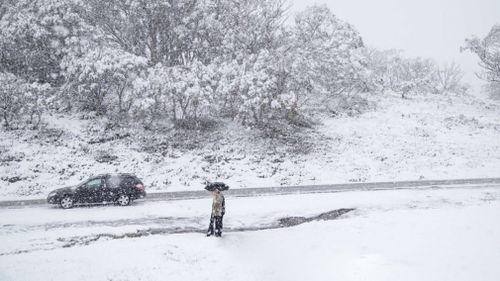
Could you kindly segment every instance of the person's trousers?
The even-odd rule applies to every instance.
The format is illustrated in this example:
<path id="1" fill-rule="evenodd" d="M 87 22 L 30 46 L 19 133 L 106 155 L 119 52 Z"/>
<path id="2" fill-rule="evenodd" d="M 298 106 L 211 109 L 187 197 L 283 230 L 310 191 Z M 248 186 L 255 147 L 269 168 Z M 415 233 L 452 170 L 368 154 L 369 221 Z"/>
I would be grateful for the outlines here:
<path id="1" fill-rule="evenodd" d="M 210 220 L 210 222 L 207 234 L 209 235 L 213 235 L 215 233 L 216 236 L 220 236 L 222 232 L 223 222 L 223 217 L 221 216 L 212 216 Z M 215 231 L 214 230 L 215 227 Z"/>

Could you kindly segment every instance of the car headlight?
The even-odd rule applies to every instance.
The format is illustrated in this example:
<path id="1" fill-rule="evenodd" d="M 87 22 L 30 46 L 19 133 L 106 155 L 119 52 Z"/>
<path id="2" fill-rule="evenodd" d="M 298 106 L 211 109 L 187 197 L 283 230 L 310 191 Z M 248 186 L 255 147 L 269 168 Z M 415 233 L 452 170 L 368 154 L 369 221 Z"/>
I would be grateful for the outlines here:
<path id="1" fill-rule="evenodd" d="M 56 191 L 53 191 L 49 193 L 48 196 L 50 197 L 56 195 Z"/>

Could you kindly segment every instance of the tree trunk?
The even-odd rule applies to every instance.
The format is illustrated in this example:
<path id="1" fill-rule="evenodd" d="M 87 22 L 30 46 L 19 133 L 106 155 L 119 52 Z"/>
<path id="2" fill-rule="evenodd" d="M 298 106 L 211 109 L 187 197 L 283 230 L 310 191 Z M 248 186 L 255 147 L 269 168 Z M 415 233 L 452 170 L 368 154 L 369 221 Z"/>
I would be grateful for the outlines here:
<path id="1" fill-rule="evenodd" d="M 7 128 L 11 127 L 10 126 L 8 118 L 8 115 L 6 110 L 4 110 L 3 115 L 4 122 L 4 126 Z"/>
<path id="2" fill-rule="evenodd" d="M 172 99 L 172 104 L 173 120 L 176 121 L 177 119 L 177 115 L 176 111 L 177 111 L 176 107 L 176 103 L 175 99 Z"/>

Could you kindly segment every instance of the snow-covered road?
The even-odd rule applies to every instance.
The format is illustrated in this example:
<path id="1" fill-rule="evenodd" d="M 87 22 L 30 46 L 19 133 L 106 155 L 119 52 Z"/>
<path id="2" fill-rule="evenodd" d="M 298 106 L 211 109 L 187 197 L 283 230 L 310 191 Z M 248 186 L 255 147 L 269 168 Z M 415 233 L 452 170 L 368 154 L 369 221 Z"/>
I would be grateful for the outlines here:
<path id="1" fill-rule="evenodd" d="M 202 233 L 207 226 L 210 207 L 210 198 L 191 200 L 141 202 L 129 207 L 104 206 L 84 207 L 67 210 L 44 206 L 0 209 L 0 280 L 222 280 L 373 280 L 498 280 L 500 257 L 500 189 L 497 185 L 472 188 L 361 191 L 321 194 L 300 194 L 259 197 L 228 197 L 224 238 L 205 238 Z M 291 227 L 279 223 L 290 217 L 303 217 L 303 224 Z M 314 219 L 316 215 L 344 210 L 328 220 Z"/>
<path id="2" fill-rule="evenodd" d="M 489 186 L 500 186 L 500 178 L 469 178 L 467 179 L 429 180 L 407 181 L 379 182 L 344 183 L 340 184 L 307 185 L 247 188 L 237 187 L 226 192 L 227 195 L 233 197 L 245 197 L 260 196 L 317 193 L 329 193 L 351 191 L 364 191 L 387 190 L 410 189 L 429 189 L 465 187 L 466 186 L 470 188 Z M 143 200 L 150 201 L 182 200 L 191 199 L 201 199 L 207 196 L 206 190 L 196 190 L 194 191 L 156 192 L 151 193 Z M 17 200 L 0 200 L 0 207 L 10 207 L 36 205 L 42 205 L 46 204 L 46 198 L 32 199 L 24 199 L 20 198 Z"/>

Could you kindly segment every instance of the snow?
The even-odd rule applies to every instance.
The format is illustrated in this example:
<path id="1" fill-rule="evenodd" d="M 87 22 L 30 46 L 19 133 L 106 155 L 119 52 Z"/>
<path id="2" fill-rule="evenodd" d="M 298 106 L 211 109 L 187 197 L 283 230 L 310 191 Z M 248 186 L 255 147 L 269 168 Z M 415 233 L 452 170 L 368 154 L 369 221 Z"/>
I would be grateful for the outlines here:
<path id="1" fill-rule="evenodd" d="M 172 218 L 164 227 L 205 229 L 211 199 L 168 202 L 145 202 L 126 208 L 106 206 L 65 210 L 43 207 L 0 209 L 1 240 L 0 255 L 0 280 L 89 280 L 259 280 L 438 280 L 442 281 L 479 280 L 496 280 L 500 274 L 500 204 L 500 190 L 497 186 L 471 189 L 372 191 L 242 198 L 227 198 L 228 210 L 224 225 L 226 231 L 222 239 L 204 237 L 203 233 L 165 234 L 120 239 L 102 238 L 89 243 L 63 248 L 64 239 L 102 233 L 124 233 L 156 225 L 162 217 Z M 278 218 L 289 216 L 309 216 L 340 208 L 356 208 L 356 210 L 332 221 L 315 221 L 294 227 L 254 231 L 236 231 L 240 227 L 269 225 Z M 90 221 L 109 224 L 89 226 Z M 27 252 L 11 254 L 14 249 Z"/>
<path id="2" fill-rule="evenodd" d="M 480 177 L 496 177 L 500 168 L 500 143 L 497 136 L 500 131 L 500 118 L 497 105 L 489 109 L 478 100 L 461 103 L 451 103 L 447 100 L 434 97 L 416 97 L 403 103 L 389 99 L 380 101 L 378 111 L 366 113 L 356 118 L 339 118 L 325 121 L 325 133 L 333 139 L 332 148 L 335 152 L 319 159 L 318 163 L 309 163 L 304 167 L 306 171 L 321 182 L 339 181 L 342 177 L 344 181 L 382 181 L 387 180 L 442 179 Z M 327 173 L 322 167 L 325 162 L 330 163 L 331 172 Z"/>
<path id="3" fill-rule="evenodd" d="M 159 135 L 143 136 L 132 134 L 129 138 L 101 143 L 88 144 L 90 140 L 103 136 L 97 125 L 93 125 L 88 121 L 62 115 L 56 115 L 43 117 L 55 136 L 36 136 L 37 132 L 21 134 L 6 131 L 0 134 L 0 155 L 2 159 L 14 156 L 12 161 L 4 161 L 0 167 L 2 177 L 21 177 L 20 181 L 12 183 L 4 180 L 0 193 L 0 199 L 43 198 L 53 189 L 78 183 L 92 175 L 104 173 L 127 172 L 137 174 L 145 183 L 147 192 L 195 190 L 201 189 L 205 181 L 224 181 L 233 188 L 385 181 L 494 177 L 500 176 L 500 119 L 498 102 L 475 97 L 415 96 L 403 100 L 398 96 L 386 95 L 371 98 L 377 103 L 377 108 L 357 116 L 348 116 L 324 119 L 313 131 L 305 131 L 306 142 L 299 142 L 294 146 L 283 145 L 261 137 L 254 131 L 246 130 L 236 123 L 225 123 L 213 133 L 223 137 L 215 140 L 210 134 L 206 140 L 193 141 L 197 146 L 191 149 L 170 147 L 165 148 L 165 153 L 144 151 L 137 139 L 138 137 L 163 138 Z M 99 163 L 94 160 L 102 154 L 110 154 L 118 158 L 110 163 Z M 309 153 L 301 152 L 308 149 Z"/>

